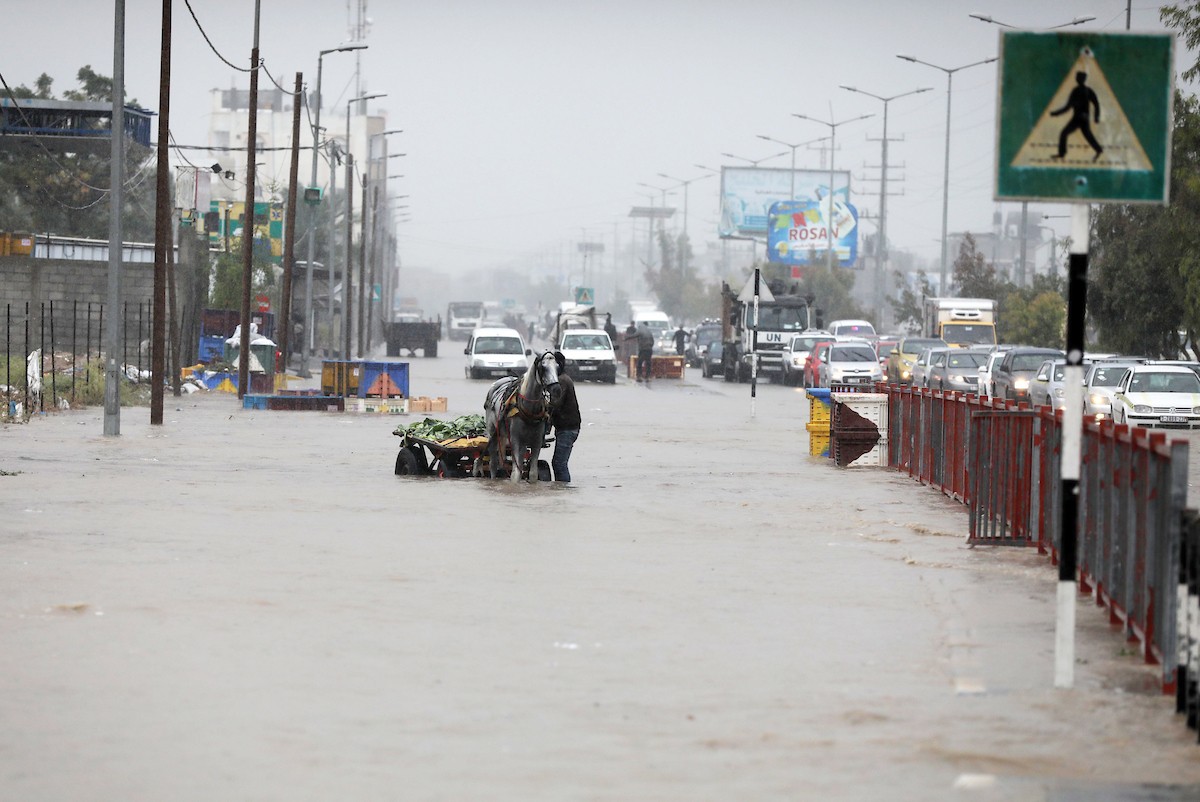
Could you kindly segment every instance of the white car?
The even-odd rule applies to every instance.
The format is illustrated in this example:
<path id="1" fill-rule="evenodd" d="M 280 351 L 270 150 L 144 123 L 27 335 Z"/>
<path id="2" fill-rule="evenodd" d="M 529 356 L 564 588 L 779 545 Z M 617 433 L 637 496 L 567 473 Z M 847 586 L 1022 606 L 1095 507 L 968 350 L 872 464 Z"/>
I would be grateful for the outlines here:
<path id="1" fill-rule="evenodd" d="M 528 358 L 533 352 L 526 347 L 520 334 L 512 328 L 495 327 L 493 328 L 476 328 L 471 332 L 464 353 L 467 357 L 465 371 L 467 378 L 473 379 L 523 375 L 529 366 Z"/>
<path id="2" fill-rule="evenodd" d="M 1010 346 L 999 346 L 989 354 L 985 362 L 978 369 L 979 376 L 978 381 L 978 393 L 981 398 L 990 398 L 994 396 L 993 374 L 995 367 L 999 363 Z"/>
<path id="3" fill-rule="evenodd" d="M 568 329 L 563 334 L 557 349 L 564 354 L 566 362 L 565 373 L 575 380 L 592 380 L 615 384 L 617 363 L 613 345 L 607 333 L 600 329 Z"/>
<path id="4" fill-rule="evenodd" d="M 793 335 L 782 352 L 782 367 L 781 382 L 786 385 L 798 385 L 803 383 L 805 363 L 814 346 L 820 342 L 834 339 L 830 332 L 818 330 L 809 330 L 799 334 Z"/>
<path id="5" fill-rule="evenodd" d="M 867 342 L 835 342 L 829 348 L 828 358 L 822 362 L 819 368 L 819 383 L 822 387 L 853 384 L 866 386 L 882 380 L 883 373 L 875 349 Z"/>
<path id="6" fill-rule="evenodd" d="M 1184 428 L 1200 428 L 1200 376 L 1190 368 L 1171 365 L 1135 365 L 1125 371 L 1112 398 L 1112 414 L 1115 423 L 1147 427 Z"/>

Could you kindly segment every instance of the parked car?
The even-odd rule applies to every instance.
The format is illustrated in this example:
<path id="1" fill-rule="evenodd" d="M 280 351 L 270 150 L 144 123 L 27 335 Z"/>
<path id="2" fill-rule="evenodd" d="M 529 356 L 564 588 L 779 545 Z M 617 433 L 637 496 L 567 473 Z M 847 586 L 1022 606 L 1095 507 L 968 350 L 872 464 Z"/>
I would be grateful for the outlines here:
<path id="1" fill-rule="evenodd" d="M 690 367 L 702 367 L 704 349 L 714 341 L 720 341 L 722 334 L 722 326 L 718 323 L 707 323 L 696 326 L 685 346 L 685 362 Z"/>
<path id="2" fill-rule="evenodd" d="M 1200 375 L 1186 366 L 1145 364 L 1131 367 L 1123 374 L 1112 401 L 1113 419 L 1115 423 L 1152 427 L 1177 428 L 1200 428 Z"/>
<path id="3" fill-rule="evenodd" d="M 912 369 L 922 350 L 934 347 L 947 347 L 946 343 L 939 338 L 913 337 L 905 337 L 890 351 L 885 372 L 891 384 L 912 384 Z"/>
<path id="4" fill-rule="evenodd" d="M 1065 359 L 1051 359 L 1043 362 L 1030 380 L 1029 391 L 1031 405 L 1049 406 L 1053 409 L 1062 409 L 1065 405 L 1065 374 L 1066 366 Z"/>
<path id="5" fill-rule="evenodd" d="M 1085 391 L 1084 414 L 1094 416 L 1099 420 L 1112 419 L 1112 399 L 1121 380 L 1127 370 L 1145 361 L 1143 360 L 1119 360 L 1113 359 L 1096 362 L 1090 365 L 1085 375 Z"/>
<path id="6" fill-rule="evenodd" d="M 989 351 L 985 349 L 969 348 L 955 348 L 935 351 L 926 379 L 926 386 L 936 389 L 977 394 L 979 378 L 978 368 L 988 357 Z"/>
<path id="7" fill-rule="evenodd" d="M 593 380 L 608 383 L 616 383 L 617 362 L 613 345 L 607 333 L 601 329 L 568 329 L 563 332 L 558 348 L 565 356 L 565 373 L 575 380 Z"/>
<path id="8" fill-rule="evenodd" d="M 1065 358 L 1065 353 L 1059 350 L 1047 348 L 1021 346 L 1007 350 L 993 371 L 992 381 L 994 397 L 1006 400 L 1019 401 L 1029 401 L 1029 382 L 1046 359 Z"/>
<path id="9" fill-rule="evenodd" d="M 782 357 L 782 371 L 781 382 L 786 385 L 796 385 L 802 383 L 805 365 L 808 357 L 814 347 L 817 343 L 832 339 L 832 335 L 826 331 L 810 331 L 799 334 L 793 335 L 785 347 Z"/>
<path id="10" fill-rule="evenodd" d="M 529 365 L 527 357 L 533 352 L 526 347 L 521 336 L 515 329 L 494 327 L 492 328 L 476 328 L 470 333 L 464 353 L 467 357 L 465 369 L 466 376 L 471 379 L 500 377 L 510 375 L 519 376 L 524 374 Z"/>
<path id="11" fill-rule="evenodd" d="M 819 367 L 819 385 L 826 388 L 835 385 L 868 385 L 882 380 L 882 370 L 879 365 L 877 354 L 871 344 L 865 341 L 857 342 L 834 342 L 829 349 L 828 355 Z"/>
<path id="12" fill-rule="evenodd" d="M 716 376 L 722 376 L 724 371 L 723 362 L 723 343 L 719 337 L 707 345 L 702 354 L 701 370 L 703 378 L 712 378 Z"/>
<path id="13" fill-rule="evenodd" d="M 994 397 L 994 384 L 993 379 L 995 368 L 1003 357 L 1004 353 L 1013 346 L 1007 345 L 999 345 L 990 351 L 987 358 L 978 369 L 979 375 L 978 387 L 980 397 L 985 398 Z"/>
<path id="14" fill-rule="evenodd" d="M 820 387 L 820 366 L 825 360 L 829 350 L 833 343 L 831 340 L 824 340 L 814 345 L 806 360 L 803 375 L 803 383 L 805 387 Z"/>
<path id="15" fill-rule="evenodd" d="M 915 387 L 925 388 L 929 386 L 928 381 L 928 376 L 932 360 L 938 355 L 950 349 L 948 345 L 939 347 L 923 349 L 911 367 L 911 384 Z"/>

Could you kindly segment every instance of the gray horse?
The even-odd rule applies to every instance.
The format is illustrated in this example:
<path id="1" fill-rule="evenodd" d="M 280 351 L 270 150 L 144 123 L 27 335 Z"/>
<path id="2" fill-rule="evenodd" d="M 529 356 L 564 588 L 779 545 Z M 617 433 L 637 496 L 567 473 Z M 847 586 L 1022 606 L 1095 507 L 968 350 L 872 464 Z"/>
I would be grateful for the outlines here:
<path id="1" fill-rule="evenodd" d="M 486 428 L 488 436 L 489 473 L 492 479 L 501 475 L 506 452 L 510 451 L 513 456 L 512 481 L 538 481 L 537 463 L 548 430 L 552 406 L 559 397 L 557 364 L 552 352 L 547 351 L 536 357 L 522 378 L 508 377 L 496 381 L 489 389 L 484 402 Z M 523 457 L 527 448 L 530 456 L 527 463 Z M 477 466 L 476 475 L 482 471 Z"/>

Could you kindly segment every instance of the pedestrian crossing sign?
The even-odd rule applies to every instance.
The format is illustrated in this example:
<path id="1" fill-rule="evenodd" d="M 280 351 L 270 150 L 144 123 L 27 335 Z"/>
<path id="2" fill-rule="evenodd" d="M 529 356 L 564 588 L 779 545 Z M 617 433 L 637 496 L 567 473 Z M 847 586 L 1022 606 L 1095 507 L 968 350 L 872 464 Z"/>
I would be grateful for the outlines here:
<path id="1" fill-rule="evenodd" d="M 576 305 L 585 306 L 594 306 L 595 302 L 594 297 L 594 288 L 588 287 L 575 287 L 575 301 Z"/>
<path id="2" fill-rule="evenodd" d="M 1032 200 L 1166 203 L 1168 199 L 1173 88 L 1174 35 L 1070 32 L 1041 33 L 1017 31 L 1000 35 L 1000 73 L 998 93 L 995 196 L 997 200 Z"/>

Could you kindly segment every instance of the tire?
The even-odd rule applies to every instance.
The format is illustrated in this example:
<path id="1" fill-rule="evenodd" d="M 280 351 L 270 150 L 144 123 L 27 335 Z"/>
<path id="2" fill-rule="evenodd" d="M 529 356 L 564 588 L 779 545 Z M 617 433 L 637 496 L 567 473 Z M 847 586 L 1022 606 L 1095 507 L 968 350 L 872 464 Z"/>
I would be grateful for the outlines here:
<path id="1" fill-rule="evenodd" d="M 403 476 L 419 476 L 429 472 L 423 452 L 414 447 L 402 447 L 397 456 L 395 467 L 395 474 Z"/>
<path id="2" fill-rule="evenodd" d="M 545 460 L 538 460 L 537 467 L 538 482 L 549 482 L 553 480 L 550 464 Z"/>

